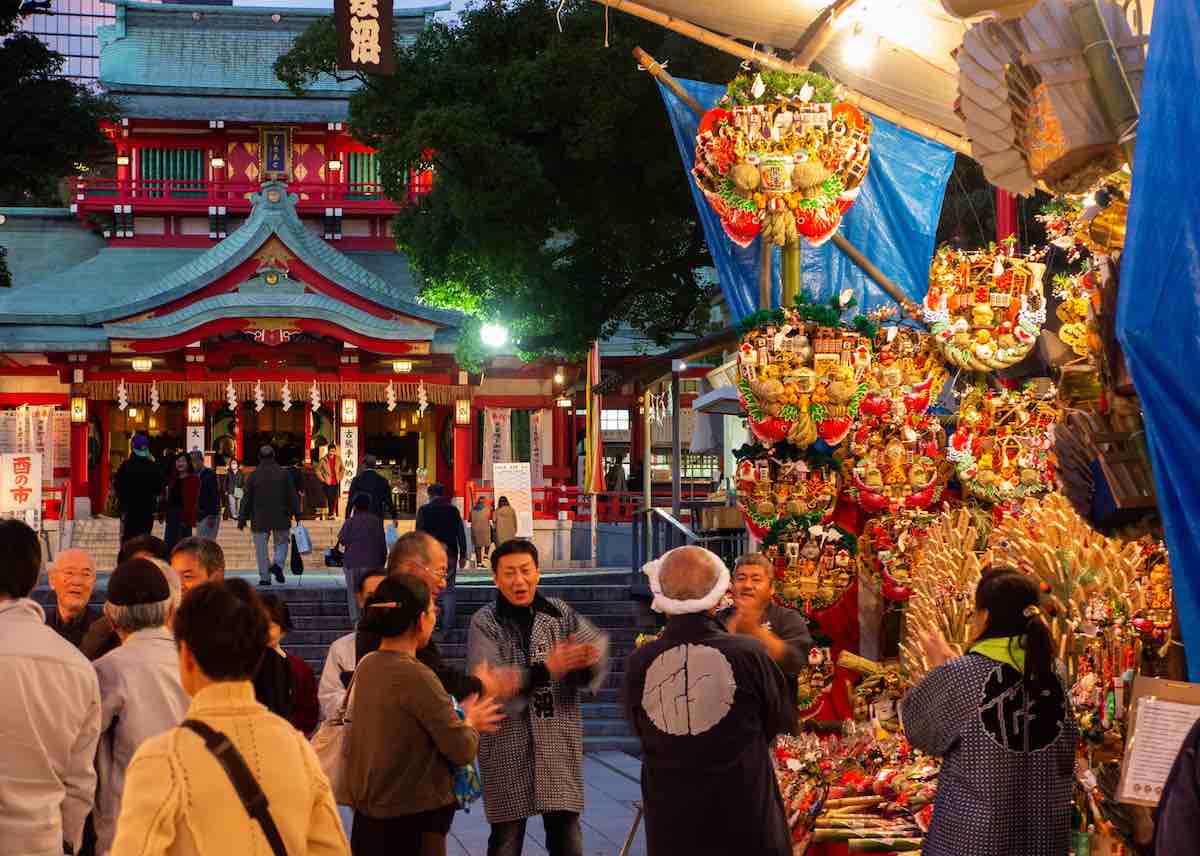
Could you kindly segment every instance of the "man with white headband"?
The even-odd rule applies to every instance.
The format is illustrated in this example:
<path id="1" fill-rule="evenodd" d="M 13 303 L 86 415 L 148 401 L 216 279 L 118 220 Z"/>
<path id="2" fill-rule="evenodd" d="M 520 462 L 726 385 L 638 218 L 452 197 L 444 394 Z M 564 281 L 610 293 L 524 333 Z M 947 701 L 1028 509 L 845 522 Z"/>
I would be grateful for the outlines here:
<path id="1" fill-rule="evenodd" d="M 790 856 L 792 851 L 788 824 L 773 769 L 769 747 L 778 734 L 790 732 L 795 724 L 795 699 L 789 697 L 784 676 L 760 640 L 751 635 L 729 634 L 715 616 L 716 608 L 729 587 L 730 573 L 720 558 L 702 547 L 678 547 L 645 567 L 654 597 L 653 608 L 669 616 L 663 636 L 637 649 L 626 662 L 625 713 L 643 746 L 642 785 L 648 856 L 683 853 L 705 856 L 745 853 L 760 856 Z"/>

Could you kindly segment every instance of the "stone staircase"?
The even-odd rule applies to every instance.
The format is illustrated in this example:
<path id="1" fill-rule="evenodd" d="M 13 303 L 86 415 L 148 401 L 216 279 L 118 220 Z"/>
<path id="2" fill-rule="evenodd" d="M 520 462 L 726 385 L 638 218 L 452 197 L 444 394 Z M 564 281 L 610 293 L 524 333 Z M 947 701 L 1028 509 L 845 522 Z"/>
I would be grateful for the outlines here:
<path id="1" fill-rule="evenodd" d="M 86 549 L 97 563 L 98 570 L 105 571 L 115 567 L 119 546 L 119 520 L 107 517 L 98 517 L 89 519 L 73 521 L 64 535 L 62 546 Z M 239 530 L 234 520 L 224 520 L 220 527 L 217 540 L 224 552 L 227 570 L 251 570 L 257 567 L 250 529 Z M 324 552 L 335 543 L 341 524 L 341 520 L 305 520 L 304 524 L 313 543 L 313 554 L 304 557 L 307 570 L 323 569 Z M 400 533 L 413 529 L 413 521 L 400 520 L 399 525 Z M 155 523 L 153 534 L 163 538 L 163 524 Z"/>
<path id="2" fill-rule="evenodd" d="M 630 597 L 630 572 L 607 572 L 545 575 L 539 590 L 547 596 L 561 598 L 610 636 L 610 675 L 602 688 L 584 703 L 585 749 L 589 752 L 616 751 L 640 754 L 638 741 L 630 734 L 621 712 L 620 695 L 624 679 L 624 664 L 638 633 L 654 631 L 658 624 L 646 601 Z M 329 643 L 352 630 L 343 584 L 327 576 L 297 583 L 290 576 L 287 584 L 272 586 L 269 590 L 287 600 L 295 629 L 284 641 L 284 648 L 309 662 L 319 679 Z M 467 630 L 473 613 L 495 598 L 495 588 L 487 578 L 459 582 L 456 624 L 440 647 L 446 660 L 465 668 Z M 52 610 L 53 596 L 43 585 L 34 596 Z M 93 603 L 102 604 L 104 576 L 93 595 Z M 253 581 L 255 575 L 242 575 Z M 316 534 L 310 527 L 316 546 Z"/>

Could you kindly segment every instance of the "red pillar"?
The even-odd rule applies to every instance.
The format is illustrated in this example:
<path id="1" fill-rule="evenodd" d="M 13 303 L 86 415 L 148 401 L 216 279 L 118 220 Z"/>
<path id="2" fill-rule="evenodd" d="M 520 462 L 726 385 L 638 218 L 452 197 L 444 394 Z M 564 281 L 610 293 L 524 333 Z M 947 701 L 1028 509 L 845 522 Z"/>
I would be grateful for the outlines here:
<path id="1" fill-rule="evenodd" d="M 453 454 L 453 486 L 454 496 L 465 497 L 467 483 L 470 478 L 472 463 L 472 439 L 473 425 L 459 425 L 456 420 L 454 425 Z M 472 409 L 472 419 L 477 418 L 476 411 Z"/>
<path id="2" fill-rule="evenodd" d="M 74 519 L 74 498 L 90 497 L 88 465 L 88 447 L 89 425 L 87 421 L 80 423 L 72 423 L 70 433 L 70 462 L 71 508 L 63 508 L 63 519 Z M 93 514 L 98 514 L 101 509 L 92 508 Z"/>
<path id="3" fill-rule="evenodd" d="M 1011 236 L 1018 236 L 1017 207 L 1017 196 L 999 188 L 995 188 L 996 216 L 996 243 L 1000 244 Z"/>

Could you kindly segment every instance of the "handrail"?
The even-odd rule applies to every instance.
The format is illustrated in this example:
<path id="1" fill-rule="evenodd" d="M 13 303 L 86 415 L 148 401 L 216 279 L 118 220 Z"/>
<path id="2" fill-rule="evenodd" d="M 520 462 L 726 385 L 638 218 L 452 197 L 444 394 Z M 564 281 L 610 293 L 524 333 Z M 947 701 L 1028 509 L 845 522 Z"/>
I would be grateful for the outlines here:
<path id="1" fill-rule="evenodd" d="M 78 200 L 108 203 L 136 200 L 164 200 L 189 199 L 249 205 L 247 195 L 261 190 L 261 183 L 243 180 L 112 178 L 93 178 L 76 179 L 75 190 Z M 351 182 L 331 184 L 309 181 L 288 181 L 288 191 L 297 194 L 301 200 L 311 202 L 372 203 L 397 204 L 384 194 L 383 184 L 376 182 Z M 407 201 L 411 203 L 431 190 L 430 182 L 418 179 L 407 188 Z"/>
<path id="2" fill-rule="evenodd" d="M 639 509 L 640 514 L 653 513 L 658 515 L 667 523 L 673 526 L 687 538 L 689 543 L 693 543 L 702 539 L 689 527 L 684 524 L 676 518 L 668 511 L 663 508 L 657 507 L 653 507 L 648 509 Z"/>

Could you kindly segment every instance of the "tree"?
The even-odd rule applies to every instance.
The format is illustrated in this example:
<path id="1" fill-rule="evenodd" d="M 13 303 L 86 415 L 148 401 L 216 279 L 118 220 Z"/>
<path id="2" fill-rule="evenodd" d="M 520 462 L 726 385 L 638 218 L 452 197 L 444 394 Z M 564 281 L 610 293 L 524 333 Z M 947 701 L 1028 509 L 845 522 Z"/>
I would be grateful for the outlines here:
<path id="1" fill-rule="evenodd" d="M 596 337 L 627 323 L 663 343 L 680 331 L 699 332 L 708 325 L 710 295 L 703 274 L 711 262 L 663 103 L 652 78 L 636 69 L 630 50 L 637 44 L 670 63 L 675 75 L 722 82 L 736 74 L 736 61 L 636 19 L 606 13 L 592 2 L 568 2 L 556 26 L 557 0 L 487 0 L 464 11 L 456 24 L 432 23 L 411 46 L 397 49 L 394 77 L 367 76 L 350 101 L 350 127 L 357 138 L 378 151 L 385 191 L 391 199 L 406 199 L 406 175 L 413 166 L 432 166 L 435 176 L 432 192 L 396 217 L 393 228 L 397 244 L 424 278 L 423 295 L 429 302 L 507 324 L 523 353 L 578 355 Z M 321 73 L 337 73 L 332 19 L 316 22 L 275 65 L 276 75 L 300 95 Z"/>
<path id="2" fill-rule="evenodd" d="M 0 0 L 0 114 L 7 118 L 0 126 L 0 199 L 11 203 L 58 203 L 57 182 L 111 152 L 111 144 L 101 131 L 101 120 L 117 118 L 117 103 L 79 84 L 59 76 L 65 59 L 31 34 L 17 31 L 21 0 Z"/>

